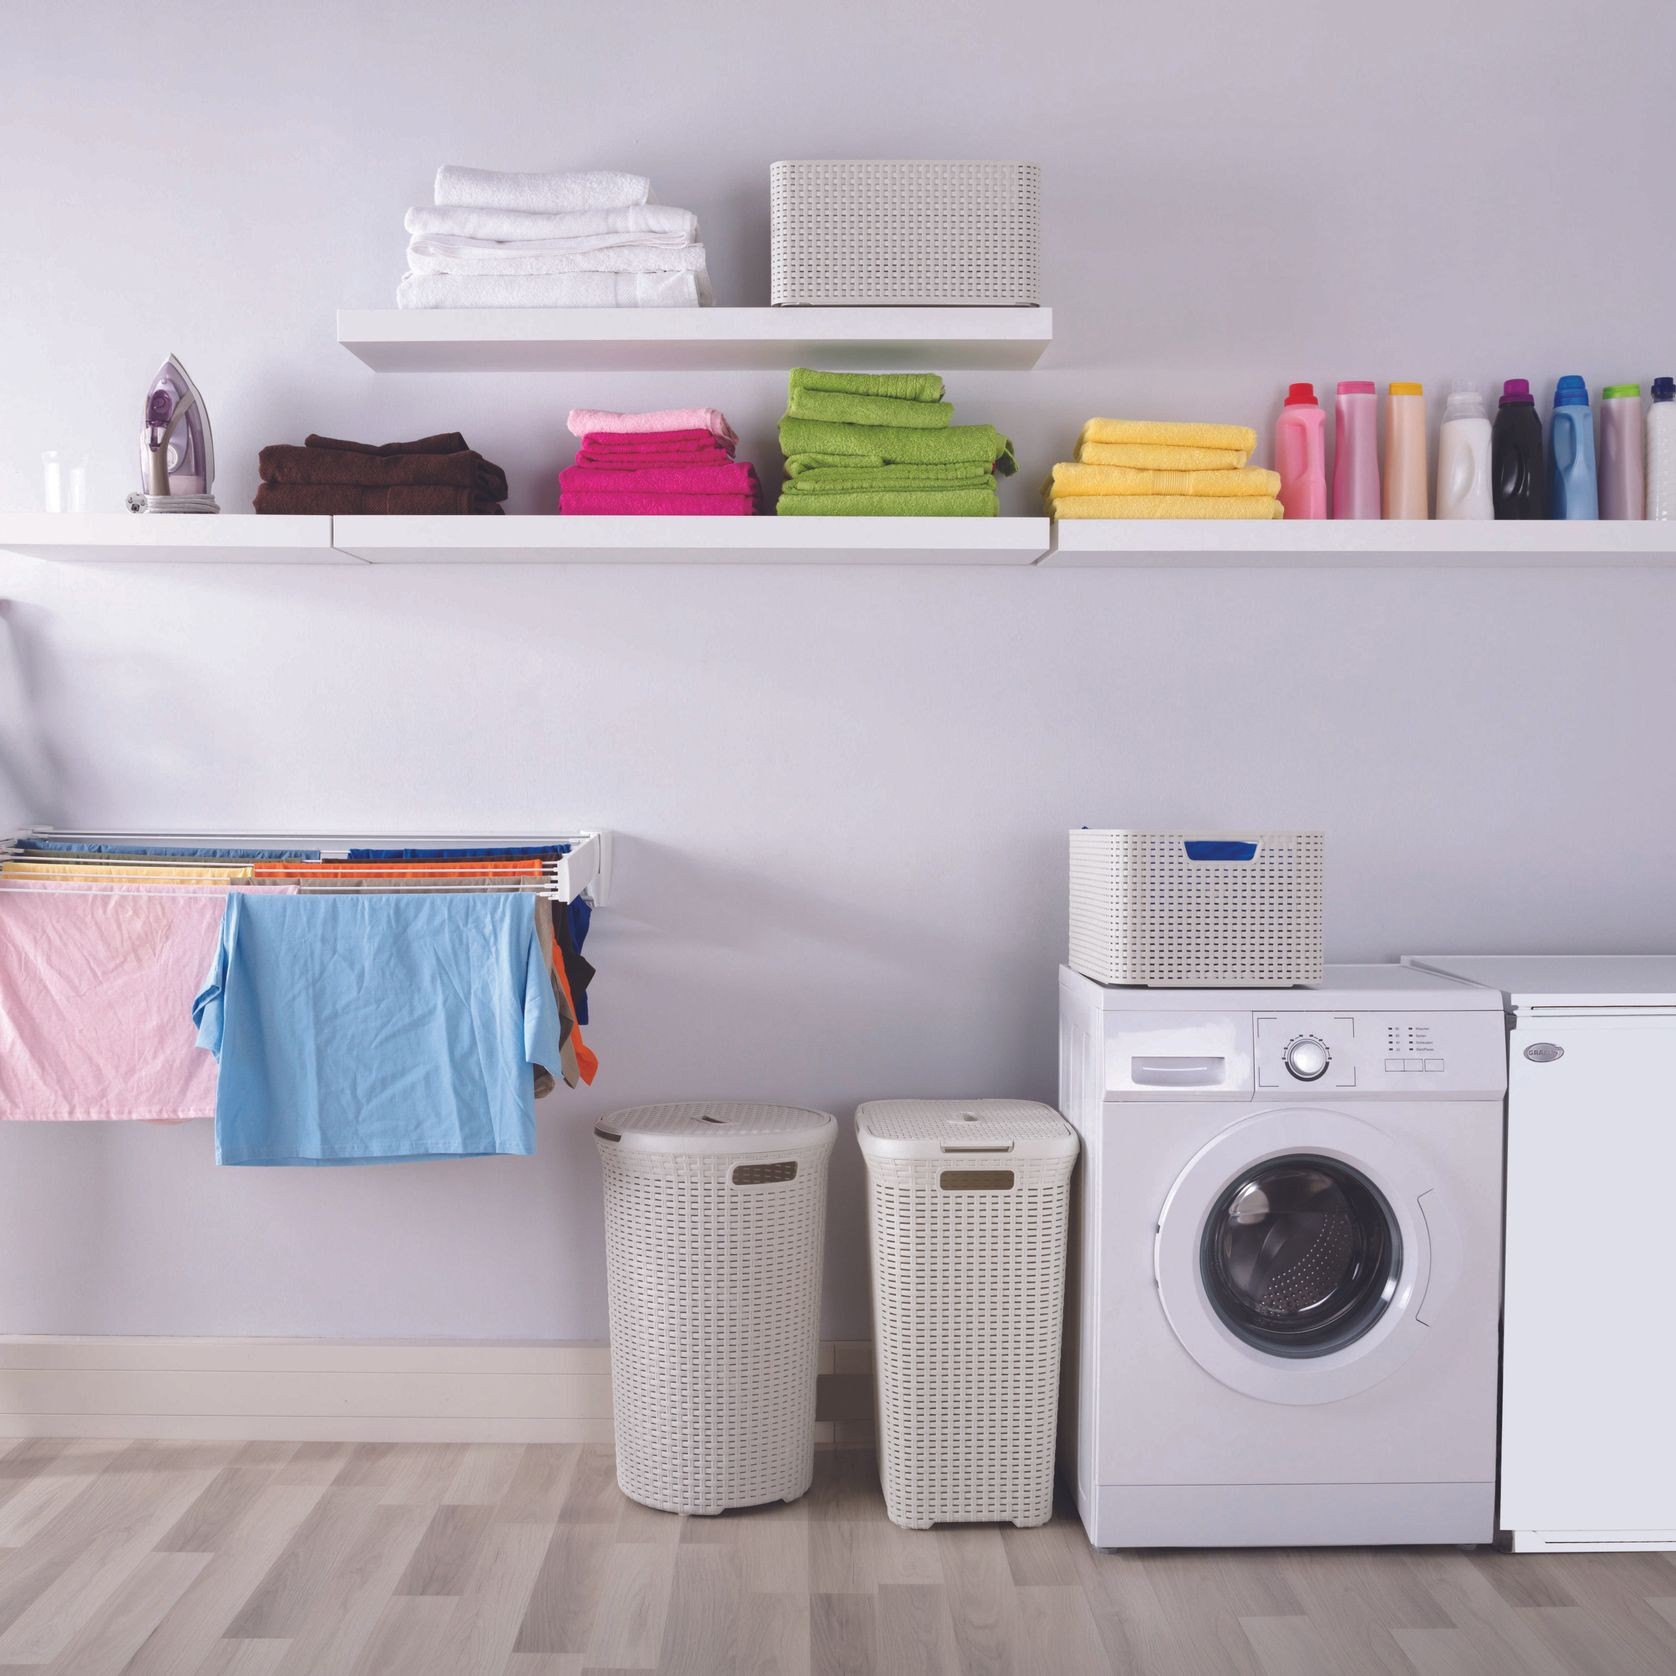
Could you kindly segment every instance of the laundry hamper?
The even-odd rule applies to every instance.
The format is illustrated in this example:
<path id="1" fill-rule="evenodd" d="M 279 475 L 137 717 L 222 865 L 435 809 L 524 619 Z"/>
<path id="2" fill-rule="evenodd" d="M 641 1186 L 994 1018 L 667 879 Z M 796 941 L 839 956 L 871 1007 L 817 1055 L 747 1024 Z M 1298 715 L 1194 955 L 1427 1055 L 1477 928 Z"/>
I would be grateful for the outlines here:
<path id="1" fill-rule="evenodd" d="M 1083 828 L 1069 833 L 1069 966 L 1100 983 L 1157 987 L 1279 987 L 1319 982 L 1323 969 L 1323 833 L 1316 831 L 1205 832 Z"/>
<path id="2" fill-rule="evenodd" d="M 1021 1527 L 1043 1524 L 1051 1515 L 1066 1257 L 1069 1184 L 1078 1148 L 1076 1134 L 1057 1112 L 1037 1104 L 1013 1100 L 937 1101 L 896 1100 L 865 1103 L 856 1114 L 857 1134 L 868 1172 L 881 1479 L 889 1517 L 899 1525 L 920 1530 L 941 1521 L 1009 1521 Z"/>
<path id="3" fill-rule="evenodd" d="M 647 1506 L 702 1515 L 801 1496 L 812 1482 L 819 1307 L 827 1168 L 837 1126 L 830 1114 L 784 1106 L 711 1101 L 618 1110 L 594 1128 L 603 1165 L 613 1400 L 618 1482 L 625 1494 Z"/>

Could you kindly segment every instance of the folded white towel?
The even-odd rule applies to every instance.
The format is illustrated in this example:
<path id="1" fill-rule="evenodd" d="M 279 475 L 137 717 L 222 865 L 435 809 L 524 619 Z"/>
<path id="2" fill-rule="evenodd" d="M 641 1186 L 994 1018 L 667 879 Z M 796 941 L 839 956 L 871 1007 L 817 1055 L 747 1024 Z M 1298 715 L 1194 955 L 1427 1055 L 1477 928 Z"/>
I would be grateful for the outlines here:
<path id="1" fill-rule="evenodd" d="M 412 235 L 447 235 L 493 240 L 558 239 L 623 236 L 645 243 L 695 243 L 698 236 L 697 216 L 689 211 L 665 205 L 649 204 L 613 209 L 586 210 L 545 214 L 481 208 L 417 206 L 407 209 L 405 228 Z"/>
<path id="2" fill-rule="evenodd" d="M 408 247 L 408 270 L 415 274 L 480 274 L 537 275 L 609 272 L 629 273 L 696 272 L 705 268 L 705 246 L 695 244 L 661 248 L 638 244 L 615 245 L 604 248 L 567 248 L 572 241 L 497 241 L 465 239 L 441 235 L 412 238 Z"/>
<path id="3" fill-rule="evenodd" d="M 499 209 L 546 213 L 643 206 L 650 197 L 650 182 L 646 177 L 612 171 L 567 171 L 547 173 L 501 172 L 446 164 L 437 171 L 434 193 L 436 205 Z"/>
<path id="4" fill-rule="evenodd" d="M 402 308 L 489 308 L 692 307 L 710 303 L 708 280 L 702 272 L 630 274 L 610 272 L 545 275 L 467 274 L 406 274 L 398 286 L 397 305 Z"/>

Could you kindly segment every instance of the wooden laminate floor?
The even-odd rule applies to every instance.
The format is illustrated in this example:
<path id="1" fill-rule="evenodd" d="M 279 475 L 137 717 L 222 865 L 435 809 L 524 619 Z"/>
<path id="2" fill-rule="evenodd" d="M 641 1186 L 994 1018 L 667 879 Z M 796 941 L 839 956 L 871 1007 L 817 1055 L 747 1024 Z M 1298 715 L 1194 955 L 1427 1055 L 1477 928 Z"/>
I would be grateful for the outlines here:
<path id="1" fill-rule="evenodd" d="M 0 1444 L 0 1676 L 278 1676 L 581 1676 L 628 1671 L 760 1673 L 1123 1672 L 1256 1676 L 1494 1676 L 1676 1672 L 1676 1561 L 1659 1554 L 1520 1556 L 1441 1550 L 1184 1551 L 1113 1555 L 1092 1553 L 1072 1511 L 1035 1531 L 983 1526 L 905 1533 L 886 1520 L 870 1452 L 822 1451 L 812 1492 L 799 1505 L 691 1521 L 642 1509 L 618 1494 L 609 1450 L 596 1446 L 132 1443 L 52 1439 Z"/>

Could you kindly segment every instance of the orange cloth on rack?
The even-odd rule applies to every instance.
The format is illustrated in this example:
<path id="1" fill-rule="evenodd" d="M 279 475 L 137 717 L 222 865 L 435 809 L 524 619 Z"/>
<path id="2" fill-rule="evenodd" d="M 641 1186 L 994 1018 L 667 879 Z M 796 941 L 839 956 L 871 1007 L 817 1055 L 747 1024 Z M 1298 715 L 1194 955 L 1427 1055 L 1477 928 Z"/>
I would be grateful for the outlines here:
<path id="1" fill-rule="evenodd" d="M 598 1058 L 587 1046 L 583 1038 L 580 1023 L 576 1022 L 572 1028 L 567 1045 L 574 1049 L 579 1073 L 584 1084 L 592 1085 L 598 1070 Z M 561 954 L 555 945 L 551 952 L 551 969 L 574 1019 L 576 1010 Z"/>

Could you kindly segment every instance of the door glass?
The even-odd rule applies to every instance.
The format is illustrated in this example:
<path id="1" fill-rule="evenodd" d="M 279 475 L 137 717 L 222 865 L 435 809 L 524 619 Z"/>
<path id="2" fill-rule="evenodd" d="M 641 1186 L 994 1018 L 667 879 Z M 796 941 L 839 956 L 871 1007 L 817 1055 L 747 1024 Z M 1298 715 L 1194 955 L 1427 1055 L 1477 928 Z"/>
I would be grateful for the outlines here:
<path id="1" fill-rule="evenodd" d="M 1205 1225 L 1202 1253 L 1203 1280 L 1209 1297 L 1221 1320 L 1244 1341 L 1280 1357 L 1312 1357 L 1339 1350 L 1366 1332 L 1385 1310 L 1395 1292 L 1401 1258 L 1400 1237 L 1387 1201 L 1366 1177 L 1340 1161 L 1308 1154 L 1266 1160 L 1238 1176 L 1219 1196 Z"/>

